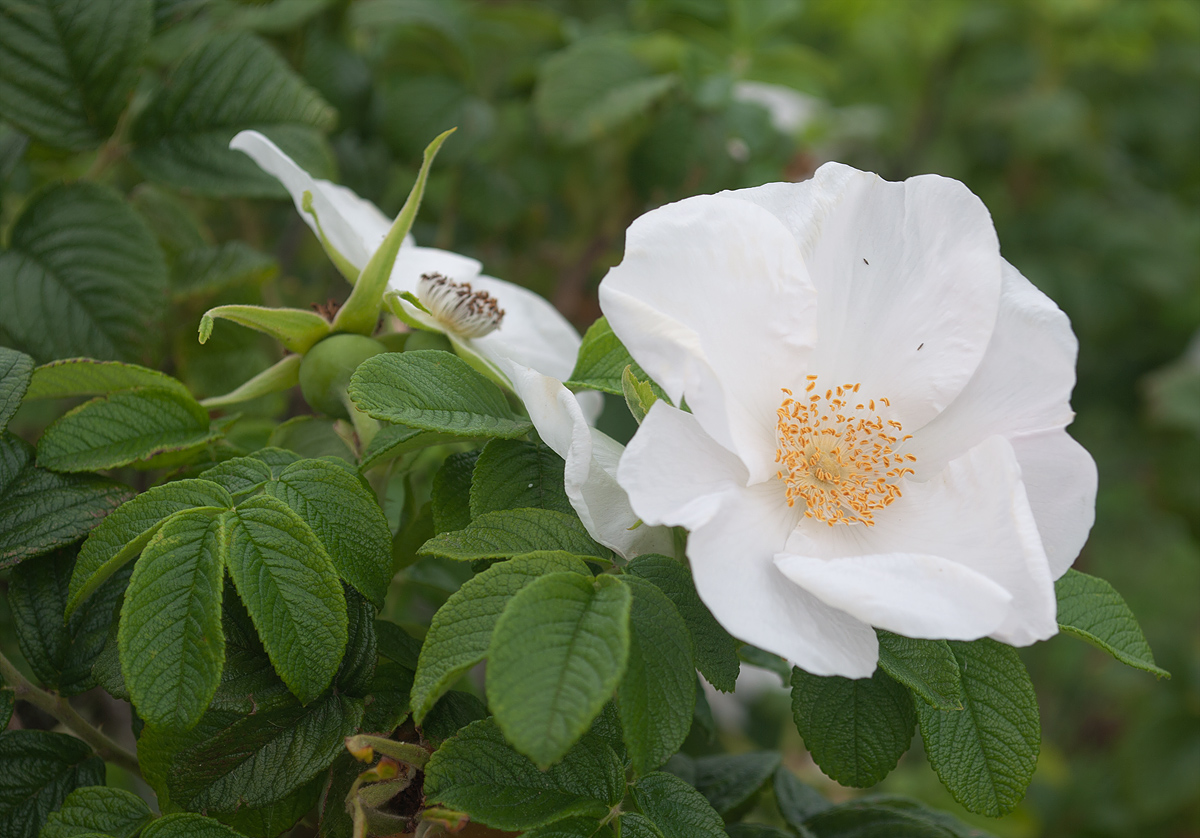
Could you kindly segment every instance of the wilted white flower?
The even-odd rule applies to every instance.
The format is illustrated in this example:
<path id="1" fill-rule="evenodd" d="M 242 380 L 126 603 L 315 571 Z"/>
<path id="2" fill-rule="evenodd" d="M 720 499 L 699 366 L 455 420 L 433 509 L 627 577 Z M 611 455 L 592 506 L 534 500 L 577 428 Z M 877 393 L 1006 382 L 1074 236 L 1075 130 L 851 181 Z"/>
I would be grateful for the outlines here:
<path id="1" fill-rule="evenodd" d="M 690 530 L 687 552 L 701 598 L 731 633 L 818 674 L 865 677 L 877 661 L 876 626 L 917 638 L 975 639 L 986 635 L 1014 645 L 1026 645 L 1056 632 L 1054 582 L 1075 559 L 1093 522 L 1096 474 L 1091 456 L 1066 434 L 1077 344 L 1064 314 L 1001 257 L 990 215 L 979 200 L 959 182 L 927 175 L 896 184 L 839 164 L 826 164 L 806 184 L 783 183 L 681 201 L 644 214 L 628 230 L 625 258 L 600 285 L 600 302 L 616 335 L 680 408 L 656 402 L 622 458 L 617 478 L 646 524 L 683 525 Z"/>

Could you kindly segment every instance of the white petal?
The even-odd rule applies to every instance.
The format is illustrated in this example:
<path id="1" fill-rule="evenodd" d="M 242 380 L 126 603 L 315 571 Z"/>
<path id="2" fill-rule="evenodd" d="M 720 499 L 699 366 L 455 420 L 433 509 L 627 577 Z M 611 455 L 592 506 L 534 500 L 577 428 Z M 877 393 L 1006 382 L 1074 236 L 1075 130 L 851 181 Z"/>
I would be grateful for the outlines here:
<path id="1" fill-rule="evenodd" d="M 470 282 L 474 284 L 482 269 L 482 265 L 478 260 L 449 251 L 434 248 L 422 247 L 411 244 L 408 238 L 400 248 L 389 279 L 388 286 L 390 290 L 416 292 L 417 284 L 423 274 L 438 273 L 456 282 Z"/>
<path id="2" fill-rule="evenodd" d="M 487 276 L 479 276 L 470 281 L 475 289 L 486 291 L 495 298 L 505 313 L 501 326 L 493 332 L 470 342 L 476 352 L 496 363 L 501 359 L 508 359 L 560 380 L 566 380 L 573 369 L 581 342 L 580 334 L 551 303 L 536 293 L 518 285 Z"/>
<path id="3" fill-rule="evenodd" d="M 861 396 L 890 399 L 895 416 L 911 434 L 952 403 L 979 366 L 994 327 L 1001 288 L 1001 257 L 990 216 L 981 201 L 959 182 L 927 174 L 898 184 L 837 164 L 826 164 L 808 183 L 774 184 L 724 194 L 765 207 L 791 230 L 807 259 L 808 271 L 817 290 L 819 340 L 809 370 L 821 376 L 823 384 L 862 383 Z"/>
<path id="4" fill-rule="evenodd" d="M 1012 596 L 1000 585 L 968 567 L 937 556 L 898 553 L 829 559 L 798 556 L 785 553 L 776 557 L 776 564 L 785 576 L 829 604 L 869 624 L 915 638 L 975 640 L 997 630 L 1008 614 Z"/>
<path id="5" fill-rule="evenodd" d="M 1021 478 L 1021 471 L 1011 445 L 1001 436 L 990 437 L 954 461 L 929 482 L 903 481 L 901 497 L 876 515 L 876 526 L 826 526 L 806 519 L 789 538 L 786 553 L 825 559 L 895 553 L 935 556 L 958 563 L 1000 584 L 1013 598 L 1005 620 L 990 636 L 1012 645 L 1026 645 L 1057 633 L 1056 600 L 1048 563 Z"/>
<path id="6" fill-rule="evenodd" d="M 587 419 L 576 397 L 557 380 L 512 362 L 504 362 L 502 366 L 525 405 L 543 441 L 565 460 L 564 487 L 570 501 L 590 535 L 626 558 L 648 552 L 673 553 L 673 535 L 669 529 L 644 525 L 634 528 L 638 521 L 625 492 L 616 482 L 615 471 L 624 447 L 588 425 Z"/>
<path id="7" fill-rule="evenodd" d="M 1052 578 L 1057 579 L 1065 573 L 1080 553 L 1094 522 L 1098 475 L 1095 463 L 1090 454 L 1064 430 L 1058 429 L 1014 436 L 1010 440 L 1020 466 L 1028 498 L 1049 563 Z"/>
<path id="8" fill-rule="evenodd" d="M 774 476 L 776 411 L 782 399 L 781 388 L 801 384 L 816 335 L 816 302 L 799 248 L 784 226 L 767 212 L 747 203 L 719 196 L 699 196 L 653 210 L 636 220 L 627 231 L 624 261 L 610 271 L 599 288 L 600 303 L 614 331 L 642 367 L 678 403 L 682 396 L 709 436 L 741 457 L 753 483 Z"/>
<path id="9" fill-rule="evenodd" d="M 306 191 L 312 195 L 313 207 L 329 245 L 357 269 L 361 270 L 387 234 L 392 222 L 372 203 L 361 198 L 345 187 L 323 180 L 314 179 L 264 135 L 256 131 L 241 131 L 230 141 L 230 147 L 246 153 L 265 171 L 277 178 L 289 192 L 304 222 L 320 237 L 320 232 L 312 215 L 303 209 L 303 196 Z"/>
<path id="10" fill-rule="evenodd" d="M 905 450 L 918 456 L 915 467 L 919 476 L 937 473 L 949 461 L 993 433 L 1011 437 L 1016 434 L 1066 426 L 1074 417 L 1068 401 L 1075 382 L 1075 366 L 1078 344 L 1064 312 L 1005 261 L 1000 306 L 995 330 L 979 368 L 955 401 L 913 437 Z"/>

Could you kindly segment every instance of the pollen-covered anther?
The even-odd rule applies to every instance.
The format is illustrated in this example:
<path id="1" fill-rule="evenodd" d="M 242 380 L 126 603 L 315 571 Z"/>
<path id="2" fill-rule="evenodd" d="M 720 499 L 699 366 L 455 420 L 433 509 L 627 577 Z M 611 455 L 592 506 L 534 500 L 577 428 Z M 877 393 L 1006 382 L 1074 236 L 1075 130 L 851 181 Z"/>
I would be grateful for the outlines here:
<path id="1" fill-rule="evenodd" d="M 494 297 L 484 290 L 473 290 L 471 284 L 455 282 L 438 273 L 423 274 L 417 285 L 417 297 L 430 313 L 450 331 L 459 336 L 467 338 L 477 338 L 489 334 L 500 326 L 505 314 Z"/>
<path id="2" fill-rule="evenodd" d="M 806 386 L 807 398 L 795 399 L 791 390 L 783 388 L 784 399 L 778 409 L 776 462 L 782 466 L 776 475 L 785 482 L 787 502 L 792 507 L 799 500 L 805 501 L 805 515 L 832 526 L 836 523 L 874 525 L 874 514 L 902 496 L 899 481 L 914 470 L 906 464 L 915 462 L 916 457 L 898 450 L 912 436 L 903 436 L 901 422 L 884 418 L 875 412 L 875 400 L 868 400 L 869 408 L 860 403 L 852 405 L 843 398 L 857 392 L 861 384 L 843 384 L 815 393 L 817 376 L 809 375 Z M 879 399 L 884 406 L 891 406 L 887 399 Z"/>

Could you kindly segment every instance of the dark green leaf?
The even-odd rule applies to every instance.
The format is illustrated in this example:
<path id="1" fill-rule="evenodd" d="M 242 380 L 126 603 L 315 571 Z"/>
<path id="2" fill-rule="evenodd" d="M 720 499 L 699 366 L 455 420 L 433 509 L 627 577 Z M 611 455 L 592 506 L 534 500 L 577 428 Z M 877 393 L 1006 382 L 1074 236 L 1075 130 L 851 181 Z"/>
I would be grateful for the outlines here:
<path id="1" fill-rule="evenodd" d="M 360 467 L 364 471 L 406 453 L 435 445 L 460 441 L 459 437 L 448 434 L 442 434 L 390 423 L 382 426 L 371 441 L 363 455 Z"/>
<path id="2" fill-rule="evenodd" d="M 348 392 L 358 409 L 377 419 L 421 429 L 468 438 L 492 437 L 513 438 L 523 436 L 532 429 L 532 424 L 514 412 L 499 387 L 452 354 L 435 350 L 418 350 L 409 352 L 380 354 L 362 363 L 352 377 Z"/>
<path id="3" fill-rule="evenodd" d="M 703 757 L 695 760 L 696 778 L 695 786 L 718 812 L 724 815 L 741 805 L 760 789 L 780 765 L 781 756 L 778 752 L 765 751 L 742 754 Z"/>
<path id="4" fill-rule="evenodd" d="M 34 364 L 32 357 L 13 349 L 0 345 L 0 432 L 4 431 L 9 421 L 20 405 L 29 385 Z"/>
<path id="5" fill-rule="evenodd" d="M 152 180 L 205 195 L 284 196 L 282 187 L 247 156 L 228 147 L 233 136 L 241 129 L 257 129 L 268 136 L 305 169 L 320 176 L 330 168 L 327 149 L 318 131 L 330 128 L 335 116 L 329 106 L 264 42 L 248 34 L 228 32 L 217 34 L 185 57 L 166 85 L 146 107 L 133 125 L 133 162 Z"/>
<path id="6" fill-rule="evenodd" d="M 133 493 L 126 486 L 95 475 L 60 475 L 34 466 L 34 449 L 30 444 L 0 429 L 0 569 L 79 540 Z"/>
<path id="7" fill-rule="evenodd" d="M 191 396 L 188 390 L 179 380 L 153 369 L 119 361 L 102 361 L 89 358 L 68 358 L 41 365 L 34 371 L 27 395 L 29 399 L 57 398 L 106 395 L 112 392 L 142 387 L 173 391 L 185 397 Z"/>
<path id="8" fill-rule="evenodd" d="M 211 247 L 207 246 L 190 250 L 180 255 L 173 268 L 172 296 L 177 300 L 208 296 L 227 288 L 246 288 L 256 286 L 277 275 L 279 271 L 278 263 L 270 256 L 252 248 L 244 242 L 234 240 Z"/>
<path id="9" fill-rule="evenodd" d="M 16 730 L 0 734 L 0 823 L 5 838 L 36 838 L 49 814 L 60 806 L 76 787 L 102 785 L 105 777 L 105 764 L 84 742 L 69 735 L 37 730 Z"/>
<path id="10" fill-rule="evenodd" d="M 487 695 L 497 723 L 514 747 L 543 767 L 556 763 L 589 727 L 617 686 L 625 670 L 629 652 L 629 617 L 632 597 L 629 587 L 610 575 L 592 579 L 576 573 L 562 572 L 543 576 L 514 595 L 496 623 L 488 652 Z"/>
<path id="11" fill-rule="evenodd" d="M 227 581 L 222 599 L 222 625 L 225 637 L 225 664 L 221 674 L 221 681 L 209 707 L 213 710 L 233 712 L 242 715 L 268 711 L 294 703 L 294 699 L 286 686 L 274 670 L 251 619 L 236 594 L 231 582 Z"/>
<path id="12" fill-rule="evenodd" d="M 79 182 L 47 189 L 32 199 L 10 230 L 9 249 L 0 252 L 0 298 L 7 302 L 0 310 L 0 329 L 10 335 L 14 345 L 41 361 L 77 356 L 133 361 L 156 341 L 166 286 L 166 266 L 161 251 L 142 219 L 112 189 Z"/>
<path id="13" fill-rule="evenodd" d="M 651 582 L 629 574 L 621 580 L 631 589 L 632 599 L 629 621 L 629 652 L 628 663 L 617 693 L 617 702 L 628 755 L 635 772 L 644 774 L 657 768 L 679 749 L 690 731 L 695 703 L 696 680 L 691 638 L 678 611 L 667 596 Z"/>
<path id="14" fill-rule="evenodd" d="M 775 773 L 773 784 L 776 801 L 781 813 L 790 826 L 801 830 L 810 818 L 829 808 L 832 804 L 813 788 L 802 782 L 786 767 L 780 766 Z"/>
<path id="15" fill-rule="evenodd" d="M 513 750 L 492 720 L 483 720 L 466 727 L 434 753 L 426 768 L 425 791 L 427 804 L 438 803 L 470 814 L 473 820 L 499 829 L 523 830 L 575 815 L 602 818 L 622 798 L 625 786 L 623 768 L 612 750 L 595 737 L 586 736 L 568 752 L 560 763 L 546 771 L 539 770 L 530 760 Z"/>
<path id="16" fill-rule="evenodd" d="M 413 637 L 401 627 L 385 620 L 376 620 L 377 645 L 380 654 L 414 671 L 417 669 L 419 656 L 422 649 L 422 642 Z"/>
<path id="17" fill-rule="evenodd" d="M 0 730 L 6 729 L 11 719 L 15 704 L 15 695 L 12 690 L 0 685 Z"/>
<path id="18" fill-rule="evenodd" d="M 736 823 L 727 826 L 727 835 L 731 838 L 793 838 L 793 834 L 778 827 L 757 823 Z"/>
<path id="19" fill-rule="evenodd" d="M 1011 810 L 1021 800 L 1035 770 L 1040 746 L 1040 721 L 1036 696 L 1028 674 L 1015 649 L 986 638 L 971 643 L 949 642 L 960 668 L 964 709 L 960 711 L 941 711 L 921 702 L 917 707 L 922 736 L 929 761 L 943 783 L 960 803 L 973 812 L 997 818 Z"/>
<path id="20" fill-rule="evenodd" d="M 470 509 L 472 518 L 494 511 L 519 508 L 539 508 L 552 510 L 571 515 L 575 514 L 564 490 L 564 460 L 543 443 L 520 440 L 492 440 L 483 449 L 476 463 L 470 489 Z"/>
<path id="21" fill-rule="evenodd" d="M 177 813 L 166 815 L 150 824 L 142 833 L 142 838 L 245 838 L 233 829 L 215 820 L 194 813 Z"/>
<path id="22" fill-rule="evenodd" d="M 101 833 L 118 838 L 131 838 L 153 819 L 153 814 L 145 802 L 135 794 L 121 789 L 98 786 L 92 786 L 77 789 L 69 794 L 59 810 L 51 813 L 38 838 L 71 838 L 89 833 Z"/>
<path id="23" fill-rule="evenodd" d="M 348 622 L 347 628 L 348 636 L 346 651 L 335 679 L 336 689 L 345 694 L 360 698 L 367 695 L 373 681 L 378 654 L 375 626 L 375 609 L 368 600 L 348 586 L 345 590 Z"/>
<path id="24" fill-rule="evenodd" d="M 330 418 L 311 415 L 292 417 L 278 426 L 272 431 L 268 444 L 290 450 L 309 458 L 320 458 L 333 457 L 349 463 L 356 463 L 355 455 L 346 442 L 337 432 L 337 421 Z"/>
<path id="25" fill-rule="evenodd" d="M 413 683 L 413 670 L 387 660 L 382 660 L 377 664 L 369 692 L 370 700 L 367 704 L 361 727 L 362 732 L 375 733 L 386 736 L 410 714 L 410 694 Z"/>
<path id="26" fill-rule="evenodd" d="M 1058 622 L 1061 630 L 1092 643 L 1127 665 L 1163 677 L 1170 677 L 1168 672 L 1155 664 L 1153 654 L 1133 613 L 1118 592 L 1105 580 L 1070 569 L 1055 584 L 1058 603 Z"/>
<path id="27" fill-rule="evenodd" d="M 434 477 L 431 502 L 434 527 L 436 534 L 459 530 L 467 526 L 471 520 L 469 500 L 473 470 L 480 452 L 475 451 L 457 453 L 447 457 L 442 466 Z"/>
<path id="28" fill-rule="evenodd" d="M 624 811 L 619 817 L 620 833 L 623 838 L 665 838 L 663 834 L 656 825 L 643 815 Z"/>
<path id="29" fill-rule="evenodd" d="M 511 509 L 481 515 L 459 530 L 443 532 L 424 544 L 419 552 L 425 555 L 433 555 L 460 561 L 495 558 L 507 558 L 546 552 L 562 552 L 594 561 L 612 562 L 612 553 L 592 539 L 576 516 L 544 509 Z"/>
<path id="30" fill-rule="evenodd" d="M 893 679 L 905 685 L 928 704 L 943 710 L 962 709 L 962 689 L 956 660 L 946 641 L 912 639 L 877 629 L 879 640 L 879 667 Z"/>
<path id="31" fill-rule="evenodd" d="M 626 367 L 631 367 L 631 374 L 644 381 L 649 377 L 634 360 L 612 330 L 606 318 L 602 316 L 588 328 L 577 356 L 576 364 L 566 384 L 572 388 L 597 390 L 620 396 L 624 394 L 622 379 Z M 657 391 L 658 398 L 665 397 L 661 391 Z"/>
<path id="32" fill-rule="evenodd" d="M 828 808 L 813 817 L 808 824 L 816 838 L 989 838 L 989 834 L 977 828 L 971 827 L 944 813 L 931 811 L 917 801 L 899 797 L 880 797 L 865 798 Z"/>
<path id="33" fill-rule="evenodd" d="M 427 715 L 421 729 L 423 736 L 436 744 L 455 735 L 461 729 L 474 722 L 489 717 L 487 707 L 481 700 L 472 694 L 464 691 L 451 690 L 444 695 Z"/>
<path id="34" fill-rule="evenodd" d="M 639 808 L 659 829 L 665 838 L 725 838 L 723 819 L 702 794 L 680 778 L 664 772 L 653 772 L 641 778 L 633 787 L 633 794 Z"/>
<path id="35" fill-rule="evenodd" d="M 525 838 L 611 838 L 613 834 L 609 826 L 601 826 L 600 822 L 594 817 L 571 817 L 528 831 L 524 833 Z M 622 831 L 622 835 L 626 838 L 630 838 L 636 833 Z"/>
<path id="36" fill-rule="evenodd" d="M 235 829 L 239 834 L 255 838 L 275 838 L 287 832 L 316 807 L 325 786 L 326 778 L 323 773 L 317 775 L 312 781 L 278 801 L 262 808 L 243 808 L 234 813 L 214 813 L 215 818 Z"/>
<path id="37" fill-rule="evenodd" d="M 0 4 L 0 106 L 8 121 L 53 147 L 74 150 L 87 149 L 100 144 L 112 132 L 122 111 L 126 108 L 151 31 L 152 0 L 91 0 L 82 4 L 61 0 L 3 0 Z"/>
<path id="38" fill-rule="evenodd" d="M 225 642 L 221 621 L 223 586 L 223 553 L 229 537 L 227 523 L 205 511 L 183 511 L 171 517 L 150 540 L 135 568 L 123 604 L 118 638 L 122 672 L 138 714 L 149 723 L 165 727 L 185 729 L 194 726 L 208 706 L 220 682 L 225 659 Z"/>
<path id="39" fill-rule="evenodd" d="M 627 567 L 627 572 L 648 580 L 662 590 L 675 606 L 686 623 L 694 644 L 697 667 L 713 687 L 726 692 L 733 692 L 740 669 L 740 661 L 738 657 L 738 644 L 716 620 L 697 594 L 689 570 L 681 562 L 662 555 L 648 554 L 637 557 Z"/>
<path id="40" fill-rule="evenodd" d="M 850 679 L 837 676 L 819 677 L 795 667 L 792 673 L 792 708 L 794 720 L 814 760 L 824 773 L 841 784 L 856 787 L 867 787 L 881 781 L 896 765 L 911 743 L 916 723 L 912 697 L 907 689 L 877 669 L 871 678 Z"/>
<path id="41" fill-rule="evenodd" d="M 496 622 L 512 597 L 529 583 L 549 573 L 573 571 L 591 579 L 591 574 L 581 560 L 565 556 L 536 556 L 499 563 L 469 580 L 449 598 L 434 616 L 420 653 L 412 696 L 414 719 L 419 725 L 439 697 L 463 674 L 485 657 Z"/>

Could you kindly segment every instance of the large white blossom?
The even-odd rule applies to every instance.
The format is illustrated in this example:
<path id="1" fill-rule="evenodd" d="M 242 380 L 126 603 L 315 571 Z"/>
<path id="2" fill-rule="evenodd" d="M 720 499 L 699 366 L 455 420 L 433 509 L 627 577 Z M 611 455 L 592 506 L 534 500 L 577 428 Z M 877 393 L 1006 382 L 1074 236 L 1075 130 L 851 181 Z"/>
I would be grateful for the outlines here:
<path id="1" fill-rule="evenodd" d="M 624 260 L 600 285 L 600 303 L 617 337 L 681 409 L 655 403 L 621 460 L 617 477 L 646 524 L 682 525 L 690 530 L 687 552 L 701 598 L 731 633 L 818 674 L 865 678 L 877 664 L 876 626 L 916 638 L 975 639 L 986 635 L 1013 645 L 1026 645 L 1056 633 L 1054 582 L 1073 563 L 1093 522 L 1096 474 L 1092 458 L 1067 433 L 1077 344 L 1064 313 L 1002 258 L 990 216 L 978 198 L 957 181 L 927 175 L 896 184 L 840 164 L 826 164 L 805 184 L 783 183 L 688 199 L 642 215 L 628 230 Z"/>
<path id="2" fill-rule="evenodd" d="M 399 251 L 389 280 L 389 290 L 414 294 L 432 315 L 403 301 L 410 318 L 424 328 L 445 333 L 461 351 L 480 356 L 494 369 L 502 359 L 511 359 L 562 380 L 569 376 L 582 339 L 576 330 L 548 301 L 526 288 L 482 274 L 482 265 L 475 259 L 444 250 L 417 246 L 409 236 Z M 257 131 L 242 131 L 233 138 L 230 146 L 247 154 L 263 169 L 278 179 L 287 189 L 305 223 L 313 230 L 337 267 L 353 281 L 383 241 L 392 223 L 376 206 L 343 186 L 312 177 L 269 139 Z M 587 404 L 593 413 L 598 412 L 598 401 Z M 448 292 L 459 305 L 446 305 Z"/>

